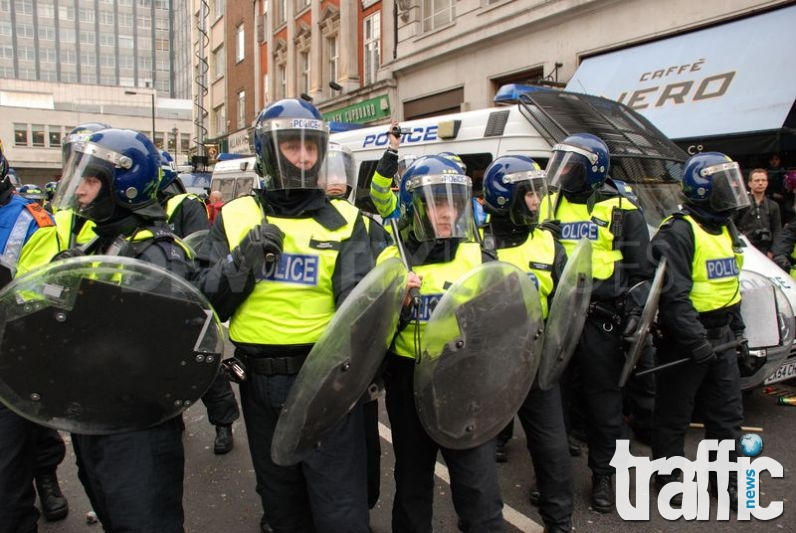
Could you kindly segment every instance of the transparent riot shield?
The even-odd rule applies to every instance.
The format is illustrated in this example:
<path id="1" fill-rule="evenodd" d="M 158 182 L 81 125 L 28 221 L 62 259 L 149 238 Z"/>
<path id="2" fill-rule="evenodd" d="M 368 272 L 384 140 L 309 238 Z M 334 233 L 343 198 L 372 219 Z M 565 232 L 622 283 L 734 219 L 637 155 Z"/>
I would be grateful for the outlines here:
<path id="1" fill-rule="evenodd" d="M 210 305 L 201 293 L 186 281 L 156 266 L 130 258 L 105 256 L 84 256 L 55 262 L 12 281 L 0 294 L 0 400 L 16 413 L 37 423 L 60 430 L 84 434 L 108 434 L 146 428 L 178 414 L 202 396 L 217 375 L 225 335 Z"/>
<path id="2" fill-rule="evenodd" d="M 199 230 L 181 239 L 181 241 L 193 251 L 193 255 L 196 256 L 197 252 L 209 233 L 209 230 Z"/>
<path id="3" fill-rule="evenodd" d="M 659 304 L 661 291 L 663 287 L 667 265 L 665 256 L 660 261 L 657 267 L 650 287 L 649 292 L 636 329 L 630 337 L 631 341 L 631 345 L 626 354 L 626 360 L 618 383 L 619 387 L 624 387 L 630 377 L 644 350 L 647 338 L 657 313 Z"/>
<path id="4" fill-rule="evenodd" d="M 542 390 L 549 390 L 557 383 L 570 361 L 579 342 L 586 318 L 590 301 L 593 281 L 592 276 L 592 247 L 589 239 L 581 239 L 568 257 L 566 265 L 556 288 L 546 324 L 539 368 L 537 374 L 537 386 Z"/>
<path id="5" fill-rule="evenodd" d="M 313 347 L 295 380 L 281 413 L 274 433 L 270 456 L 278 465 L 290 465 L 299 462 L 304 454 L 318 446 L 324 434 L 347 415 L 370 386 L 380 367 L 397 327 L 405 290 L 407 271 L 398 258 L 392 258 L 378 265 L 362 279 L 337 311 L 321 337 Z"/>
<path id="6" fill-rule="evenodd" d="M 477 446 L 496 436 L 512 418 L 526 397 L 534 378 L 535 357 L 534 346 L 542 327 L 542 314 L 537 290 L 527 275 L 515 266 L 497 261 L 482 265 L 456 281 L 446 292 L 432 313 L 421 342 L 421 353 L 414 372 L 415 403 L 421 423 L 432 438 L 441 445 L 453 449 L 465 449 Z"/>

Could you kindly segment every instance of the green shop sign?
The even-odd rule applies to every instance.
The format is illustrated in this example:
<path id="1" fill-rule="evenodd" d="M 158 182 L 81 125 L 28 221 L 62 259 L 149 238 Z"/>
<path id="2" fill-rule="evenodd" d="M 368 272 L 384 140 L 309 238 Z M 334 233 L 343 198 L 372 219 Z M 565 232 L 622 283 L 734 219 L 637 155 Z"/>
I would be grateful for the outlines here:
<path id="1" fill-rule="evenodd" d="M 390 109 L 388 96 L 384 95 L 379 97 L 371 99 L 323 114 L 325 121 L 332 121 L 358 123 L 366 123 L 372 121 L 390 117 Z"/>

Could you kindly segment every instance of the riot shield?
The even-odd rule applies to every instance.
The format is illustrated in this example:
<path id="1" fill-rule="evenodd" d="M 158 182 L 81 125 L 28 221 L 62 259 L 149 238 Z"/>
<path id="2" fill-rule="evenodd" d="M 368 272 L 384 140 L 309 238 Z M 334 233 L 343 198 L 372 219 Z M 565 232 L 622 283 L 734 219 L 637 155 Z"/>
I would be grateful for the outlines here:
<path id="1" fill-rule="evenodd" d="M 48 427 L 83 434 L 108 434 L 146 428 L 176 415 L 200 398 L 216 377 L 225 334 L 210 305 L 198 290 L 184 280 L 156 266 L 129 258 L 105 256 L 84 256 L 57 261 L 14 280 L 0 292 L 0 400 L 21 416 Z"/>
<path id="2" fill-rule="evenodd" d="M 497 435 L 513 417 L 526 397 L 534 378 L 535 341 L 541 333 L 542 315 L 538 294 L 528 275 L 513 265 L 497 261 L 482 265 L 456 281 L 445 293 L 432 313 L 421 342 L 421 353 L 414 372 L 414 388 L 415 402 L 420 420 L 429 435 L 440 445 L 454 449 L 466 449 L 478 446 Z"/>
<path id="3" fill-rule="evenodd" d="M 195 257 L 201 245 L 209 233 L 209 230 L 199 230 L 181 239 L 182 242 L 192 250 Z"/>
<path id="4" fill-rule="evenodd" d="M 546 324 L 536 385 L 542 390 L 549 390 L 558 382 L 572 357 L 579 341 L 587 315 L 593 283 L 592 272 L 592 247 L 589 239 L 582 239 L 578 243 L 572 253 L 568 256 L 567 263 L 557 285 Z"/>
<path id="5" fill-rule="evenodd" d="M 271 456 L 275 463 L 285 466 L 299 462 L 304 454 L 317 446 L 325 433 L 346 416 L 370 386 L 379 369 L 397 327 L 404 295 L 407 271 L 398 258 L 392 258 L 378 265 L 363 278 L 338 309 L 321 337 L 312 349 L 296 378 L 281 412 L 272 441 Z"/>
<path id="6" fill-rule="evenodd" d="M 660 298 L 661 291 L 663 286 L 667 264 L 665 256 L 660 261 L 656 269 L 643 310 L 636 329 L 630 337 L 631 344 L 626 354 L 626 360 L 619 381 L 619 387 L 624 387 L 631 375 L 643 352 L 647 338 L 657 312 Z"/>

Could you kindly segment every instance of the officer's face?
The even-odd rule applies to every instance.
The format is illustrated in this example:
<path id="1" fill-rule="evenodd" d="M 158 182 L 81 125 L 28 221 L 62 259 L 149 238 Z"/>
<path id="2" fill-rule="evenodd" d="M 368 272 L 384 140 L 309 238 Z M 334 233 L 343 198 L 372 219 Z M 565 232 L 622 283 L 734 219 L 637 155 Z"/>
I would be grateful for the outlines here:
<path id="1" fill-rule="evenodd" d="M 536 213 L 539 207 L 540 201 L 539 196 L 533 191 L 527 191 L 524 196 L 524 199 L 526 206 L 531 213 Z"/>
<path id="2" fill-rule="evenodd" d="M 428 217 L 435 231 L 436 237 L 442 239 L 452 237 L 453 227 L 458 213 L 456 207 L 445 201 L 433 203 L 430 209 L 428 209 Z"/>
<path id="3" fill-rule="evenodd" d="M 314 167 L 318 160 L 318 148 L 315 142 L 307 140 L 295 139 L 292 139 L 279 142 L 279 148 L 285 158 L 294 166 L 302 170 L 309 170 Z"/>
<path id="4" fill-rule="evenodd" d="M 346 183 L 338 181 L 331 181 L 326 184 L 326 194 L 329 196 L 336 197 L 344 195 L 346 192 Z"/>
<path id="5" fill-rule="evenodd" d="M 87 176 L 82 178 L 75 191 L 75 195 L 81 208 L 84 208 L 91 204 L 97 197 L 102 187 L 102 182 L 99 178 L 92 176 Z"/>

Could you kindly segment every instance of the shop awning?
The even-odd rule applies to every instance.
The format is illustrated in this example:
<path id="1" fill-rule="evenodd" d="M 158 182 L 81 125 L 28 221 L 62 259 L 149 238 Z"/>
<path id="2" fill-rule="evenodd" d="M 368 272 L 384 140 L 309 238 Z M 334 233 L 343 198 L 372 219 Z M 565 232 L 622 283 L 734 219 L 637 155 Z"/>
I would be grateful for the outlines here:
<path id="1" fill-rule="evenodd" d="M 745 144 L 744 139 L 757 138 L 756 151 L 777 151 L 765 149 L 775 141 L 778 146 L 785 138 L 793 135 L 796 124 L 794 105 L 796 98 L 796 57 L 789 43 L 789 37 L 796 26 L 796 5 L 701 30 L 585 59 L 565 88 L 569 91 L 598 95 L 624 103 L 642 114 L 672 139 L 680 141 L 724 137 Z"/>

